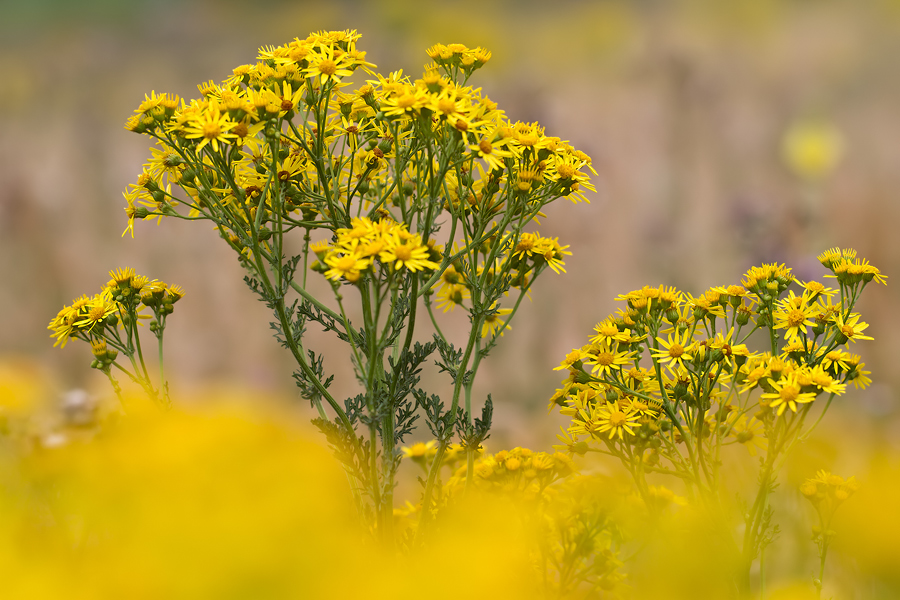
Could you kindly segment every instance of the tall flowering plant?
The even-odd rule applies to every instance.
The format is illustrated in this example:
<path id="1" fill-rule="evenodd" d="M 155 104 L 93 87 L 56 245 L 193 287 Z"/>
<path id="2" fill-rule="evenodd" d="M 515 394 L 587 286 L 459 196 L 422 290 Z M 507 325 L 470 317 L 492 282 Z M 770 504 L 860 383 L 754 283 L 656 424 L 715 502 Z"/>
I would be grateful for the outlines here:
<path id="1" fill-rule="evenodd" d="M 281 46 L 261 47 L 256 63 L 237 67 L 222 84 L 200 84 L 201 98 L 186 101 L 173 95 L 150 93 L 127 122 L 126 128 L 155 140 L 151 158 L 125 195 L 128 231 L 133 235 L 136 220 L 171 218 L 211 222 L 245 267 L 247 285 L 273 311 L 275 336 L 296 360 L 295 382 L 320 415 L 316 422 L 349 472 L 359 506 L 386 538 L 390 538 L 395 477 L 402 454 L 398 447 L 421 414 L 437 441 L 436 458 L 425 482 L 425 507 L 430 507 L 443 456 L 455 436 L 466 449 L 469 467 L 480 444 L 488 435 L 491 419 L 490 396 L 483 405 L 480 418 L 473 418 L 472 385 L 480 364 L 497 342 L 537 277 L 548 270 L 563 272 L 567 246 L 527 229 L 548 203 L 565 196 L 578 203 L 592 187 L 583 169 L 591 169 L 589 158 L 535 123 L 511 122 L 489 97 L 467 82 L 490 58 L 490 52 L 457 44 L 432 46 L 423 76 L 415 81 L 399 72 L 381 76 L 358 47 L 356 31 L 319 32 Z M 306 345 L 304 333 L 313 322 L 348 344 L 360 394 L 343 400 L 333 397 L 325 357 Z M 449 403 L 419 387 L 421 367 L 431 355 L 453 381 Z M 461 307 L 468 315 L 469 328 L 464 345 L 457 349 L 442 332 L 433 313 Z M 328 280 L 331 298 L 315 297 L 308 289 L 311 272 Z M 418 316 L 424 311 L 433 323 L 434 336 L 417 335 Z M 369 78 L 352 85 L 349 80 L 362 71 Z"/>

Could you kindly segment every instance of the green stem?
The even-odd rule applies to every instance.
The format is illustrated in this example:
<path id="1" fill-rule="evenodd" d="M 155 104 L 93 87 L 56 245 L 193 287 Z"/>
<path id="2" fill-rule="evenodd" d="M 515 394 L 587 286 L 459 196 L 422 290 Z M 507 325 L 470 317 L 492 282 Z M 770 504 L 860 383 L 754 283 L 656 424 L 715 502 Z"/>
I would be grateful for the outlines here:
<path id="1" fill-rule="evenodd" d="M 438 449 L 434 459 L 426 482 L 421 515 L 416 536 L 417 540 L 423 539 L 425 529 L 430 518 L 431 500 L 436 479 L 442 463 L 442 458 L 449 443 L 449 438 L 439 442 Z M 457 372 L 452 401 L 450 409 L 451 417 L 454 423 L 463 381 L 466 377 L 468 362 L 472 354 L 483 320 L 483 316 L 473 320 L 468 343 Z"/>

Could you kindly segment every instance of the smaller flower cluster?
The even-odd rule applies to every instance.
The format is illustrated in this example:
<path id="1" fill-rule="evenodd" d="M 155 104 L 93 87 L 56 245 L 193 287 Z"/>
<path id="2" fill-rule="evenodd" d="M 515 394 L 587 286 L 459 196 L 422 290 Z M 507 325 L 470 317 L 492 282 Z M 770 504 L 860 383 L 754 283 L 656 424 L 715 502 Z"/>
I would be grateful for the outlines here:
<path id="1" fill-rule="evenodd" d="M 830 277 L 836 278 L 842 286 L 854 286 L 875 281 L 886 285 L 887 276 L 883 275 L 878 268 L 873 266 L 865 259 L 857 258 L 855 249 L 840 249 L 836 247 L 828 250 L 818 256 L 819 261 L 834 274 Z"/>
<path id="2" fill-rule="evenodd" d="M 91 297 L 83 295 L 59 311 L 48 326 L 58 346 L 64 347 L 70 339 L 79 339 L 90 344 L 94 359 L 91 366 L 104 372 L 108 375 L 118 394 L 119 388 L 111 374 L 111 367 L 115 367 L 125 372 L 133 380 L 141 385 L 153 398 L 157 399 L 158 390 L 152 384 L 144 362 L 140 346 L 139 325 L 141 320 L 150 319 L 149 327 L 161 345 L 166 319 L 174 310 L 174 304 L 184 296 L 184 290 L 178 285 L 172 285 L 137 274 L 131 267 L 109 271 L 110 279 L 100 292 Z M 130 360 L 133 371 L 129 371 L 115 361 L 121 352 Z M 144 314 L 148 308 L 152 315 Z M 164 392 L 165 383 L 160 382 Z"/>
<path id="3" fill-rule="evenodd" d="M 836 509 L 859 489 L 859 485 L 854 476 L 846 480 L 825 470 L 819 470 L 814 478 L 806 479 L 800 487 L 802 495 L 809 500 L 819 513 L 825 517 L 824 521 L 828 522 Z"/>
<path id="4" fill-rule="evenodd" d="M 539 232 L 530 233 L 522 232 L 516 242 L 512 232 L 507 232 L 501 237 L 495 238 L 483 244 L 480 250 L 485 255 L 490 254 L 491 244 L 504 244 L 510 249 L 492 263 L 477 265 L 475 276 L 480 277 L 487 271 L 488 277 L 495 278 L 510 273 L 510 288 L 526 288 L 533 279 L 535 271 L 547 266 L 557 273 L 565 272 L 564 257 L 572 254 L 566 249 L 570 247 L 561 245 L 558 239 L 541 236 Z M 437 306 L 445 312 L 452 311 L 459 305 L 463 305 L 470 296 L 472 284 L 466 273 L 471 271 L 460 260 L 450 264 L 441 275 L 440 288 L 437 293 Z M 511 309 L 499 309 L 498 313 L 488 316 L 489 323 L 498 325 L 496 317 L 509 313 Z M 497 327 L 489 327 L 490 333 Z"/>
<path id="5" fill-rule="evenodd" d="M 481 47 L 469 49 L 464 44 L 435 44 L 426 50 L 427 55 L 438 65 L 445 68 L 461 68 L 467 75 L 484 66 L 491 58 L 491 52 Z"/>
<path id="6" fill-rule="evenodd" d="M 516 447 L 509 451 L 503 450 L 492 455 L 486 455 L 475 462 L 473 484 L 484 490 L 511 493 L 524 493 L 527 498 L 534 498 L 543 492 L 546 487 L 558 479 L 566 477 L 574 472 L 574 465 L 567 455 L 560 453 L 535 452 L 527 448 Z M 448 490 L 460 490 L 465 485 L 467 466 L 460 466 L 447 483 Z"/>
<path id="7" fill-rule="evenodd" d="M 121 324 L 121 318 L 127 316 L 131 307 L 138 313 L 142 311 L 144 306 L 154 307 L 162 314 L 171 314 L 174 303 L 183 298 L 184 292 L 179 285 L 171 285 L 136 274 L 132 268 L 110 270 L 110 280 L 99 293 L 91 297 L 83 295 L 59 311 L 47 328 L 53 332 L 52 336 L 57 340 L 55 346 L 65 347 L 70 338 L 82 339 L 89 343 L 100 342 L 109 335 L 115 335 L 116 327 Z"/>
<path id="8" fill-rule="evenodd" d="M 824 556 L 827 552 L 829 545 L 836 533 L 829 528 L 835 513 L 841 504 L 852 496 L 860 487 L 854 476 L 845 480 L 841 477 L 824 470 L 819 470 L 816 477 L 805 480 L 800 487 L 800 492 L 812 505 L 816 511 L 819 523 L 812 528 L 813 540 L 817 545 L 824 565 Z"/>
<path id="9" fill-rule="evenodd" d="M 433 440 L 426 442 L 418 442 L 409 447 L 401 447 L 401 451 L 404 457 L 409 459 L 423 468 L 427 471 L 430 463 L 437 452 L 437 440 Z M 455 469 L 459 462 L 466 460 L 466 451 L 465 447 L 457 443 L 452 443 L 447 448 L 442 459 L 442 466 L 448 466 L 452 469 Z M 476 456 L 481 456 L 484 452 L 484 447 L 480 446 L 475 450 Z"/>
<path id="10" fill-rule="evenodd" d="M 336 229 L 335 240 L 331 243 L 323 241 L 312 245 L 312 249 L 320 260 L 311 267 L 332 281 L 343 280 L 349 283 L 356 283 L 364 273 L 369 272 L 379 263 L 388 274 L 404 269 L 412 273 L 428 269 L 432 270 L 439 267 L 440 253 L 437 249 L 423 243 L 420 236 L 409 232 L 405 223 L 399 223 L 387 217 L 374 221 L 366 217 L 352 219 L 350 228 Z"/>

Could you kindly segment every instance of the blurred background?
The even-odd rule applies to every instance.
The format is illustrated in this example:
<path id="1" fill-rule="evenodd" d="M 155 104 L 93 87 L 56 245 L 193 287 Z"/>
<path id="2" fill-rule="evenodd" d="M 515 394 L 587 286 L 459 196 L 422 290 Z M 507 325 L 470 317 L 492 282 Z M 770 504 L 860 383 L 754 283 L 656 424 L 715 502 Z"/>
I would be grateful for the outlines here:
<path id="1" fill-rule="evenodd" d="M 744 0 L 622 1 L 445 0 L 434 5 L 412 0 L 306 2 L 300 1 L 35 0 L 0 3 L 0 355 L 35 360 L 61 390 L 81 387 L 107 395 L 105 377 L 87 368 L 92 357 L 82 343 L 55 350 L 45 326 L 62 306 L 83 293 L 96 293 L 112 268 L 132 266 L 140 273 L 182 286 L 187 292 L 167 330 L 168 369 L 175 399 L 212 382 L 295 397 L 290 358 L 270 336 L 268 310 L 246 290 L 237 260 L 208 225 L 179 222 L 138 222 L 135 239 L 121 237 L 126 221 L 122 191 L 135 180 L 149 154 L 149 139 L 126 131 L 123 123 L 150 90 L 197 98 L 196 83 L 226 78 L 235 66 L 254 61 L 260 45 L 278 45 L 321 29 L 357 29 L 369 59 L 384 73 L 400 69 L 416 78 L 428 60 L 424 50 L 436 42 L 486 46 L 494 57 L 473 79 L 513 120 L 536 121 L 590 155 L 599 174 L 590 205 L 552 204 L 538 230 L 572 246 L 565 276 L 547 273 L 480 374 L 479 398 L 490 392 L 497 404 L 492 448 L 525 444 L 546 449 L 562 421 L 546 416 L 546 404 L 562 376 L 553 370 L 569 350 L 586 342 L 594 324 L 616 309 L 615 296 L 645 285 L 671 284 L 696 295 L 711 286 L 738 283 L 751 264 L 787 262 L 803 280 L 824 275 L 814 256 L 830 246 L 853 247 L 891 278 L 888 287 L 870 288 L 859 307 L 876 341 L 858 345 L 876 383 L 862 394 L 851 390 L 824 425 L 857 423 L 870 445 L 899 439 L 897 400 L 900 372 L 890 358 L 900 336 L 896 314 L 900 270 L 898 138 L 900 1 L 865 2 Z M 339 374 L 338 387 L 352 392 L 354 383 L 336 357 L 327 366 Z"/>

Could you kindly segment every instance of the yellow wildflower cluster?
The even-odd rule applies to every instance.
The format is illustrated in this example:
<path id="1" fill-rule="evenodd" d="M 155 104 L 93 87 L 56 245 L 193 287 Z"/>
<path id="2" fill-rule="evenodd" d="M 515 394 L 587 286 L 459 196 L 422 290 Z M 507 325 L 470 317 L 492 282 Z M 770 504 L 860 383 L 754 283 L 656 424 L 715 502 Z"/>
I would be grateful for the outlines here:
<path id="1" fill-rule="evenodd" d="M 476 267 L 477 275 L 495 279 L 509 272 L 512 276 L 509 282 L 511 288 L 526 289 L 533 279 L 536 272 L 548 267 L 556 273 L 565 272 L 564 257 L 572 253 L 568 251 L 569 245 L 562 246 L 558 239 L 541 236 L 539 232 L 530 233 L 524 232 L 519 235 L 517 241 L 514 232 L 507 231 L 501 240 L 487 241 L 482 246 L 480 252 L 486 259 L 491 253 L 492 246 L 501 243 L 505 244 L 495 254 L 500 254 L 491 262 L 483 260 Z M 466 276 L 466 272 L 472 270 L 464 261 L 458 260 L 447 266 L 440 278 L 440 288 L 437 294 L 437 306 L 445 312 L 452 311 L 470 298 L 473 285 L 471 278 Z M 488 317 L 483 337 L 493 333 L 502 324 L 497 317 L 509 314 L 511 309 L 498 309 L 497 313 Z"/>
<path id="2" fill-rule="evenodd" d="M 159 306 L 167 315 L 172 312 L 174 303 L 184 296 L 184 292 L 179 285 L 171 285 L 136 274 L 132 268 L 110 270 L 110 280 L 99 293 L 89 298 L 83 295 L 59 311 L 48 327 L 56 341 L 54 345 L 64 347 L 70 338 L 79 338 L 91 343 L 96 340 L 101 341 L 109 334 L 115 336 L 116 326 L 120 324 L 120 317 L 127 313 L 126 304 L 134 305 L 140 313 L 144 306 Z M 113 359 L 116 353 L 112 351 Z"/>
<path id="3" fill-rule="evenodd" d="M 486 455 L 475 462 L 473 484 L 480 489 L 492 491 L 523 493 L 526 498 L 533 498 L 541 494 L 553 482 L 574 472 L 574 465 L 569 457 L 561 453 L 534 452 L 527 448 L 516 447 L 510 450 L 503 450 L 492 455 Z M 466 480 L 467 466 L 463 465 L 459 467 L 447 483 L 448 493 L 453 494 L 452 490 L 462 490 Z"/>
<path id="4" fill-rule="evenodd" d="M 111 372 L 111 366 L 121 370 L 134 381 L 140 384 L 155 402 L 160 391 L 164 394 L 163 403 L 168 390 L 162 380 L 158 389 L 152 384 L 144 361 L 140 343 L 139 325 L 141 320 L 150 319 L 149 329 L 158 339 L 162 356 L 162 340 L 167 316 L 174 312 L 174 304 L 184 296 L 184 290 L 178 285 L 172 285 L 137 274 L 131 267 L 109 271 L 110 279 L 100 292 L 91 297 L 83 295 L 59 311 L 56 317 L 51 320 L 48 326 L 56 340 L 55 346 L 65 347 L 70 338 L 80 339 L 90 344 L 94 359 L 91 366 L 104 372 L 109 378 L 121 400 L 120 389 Z M 118 364 L 116 360 L 120 352 L 131 361 L 132 372 Z M 145 309 L 149 309 L 153 315 L 144 315 Z"/>
<path id="5" fill-rule="evenodd" d="M 357 282 L 362 274 L 374 267 L 376 261 L 390 272 L 403 269 L 413 272 L 426 269 L 433 270 L 440 266 L 432 258 L 440 260 L 440 255 L 438 251 L 422 243 L 420 236 L 408 232 L 404 224 L 397 223 L 387 216 L 376 223 L 366 217 L 351 220 L 352 228 L 341 228 L 336 231 L 336 239 L 332 244 L 322 243 L 312 247 L 321 262 L 312 269 L 322 271 L 327 279 L 334 280 L 342 279 L 351 283 Z"/>
<path id="6" fill-rule="evenodd" d="M 714 287 L 695 299 L 667 286 L 642 288 L 620 297 L 628 306 L 598 324 L 590 343 L 572 351 L 558 367 L 571 373 L 552 399 L 551 404 L 574 419 L 563 441 L 572 452 L 579 439 L 634 443 L 643 446 L 662 431 L 675 431 L 680 439 L 684 427 L 703 437 L 720 424 L 745 444 L 758 437 L 758 424 L 812 402 L 818 395 L 842 395 L 848 382 L 864 388 L 870 381 L 859 358 L 841 348 L 858 340 L 873 339 L 862 332 L 869 326 L 851 309 L 867 277 L 841 280 L 840 302 L 834 303 L 836 291 L 816 281 L 800 282 L 803 292 L 797 296 L 793 290 L 781 297 L 794 280 L 791 271 L 782 265 L 769 264 L 749 269 L 741 286 Z M 754 319 L 755 329 L 768 328 L 774 341 L 780 335 L 779 352 L 751 352 L 739 334 Z M 829 251 L 823 264 L 843 274 L 853 251 Z M 848 264 L 863 266 L 870 282 L 886 280 L 874 266 L 859 261 Z M 751 390 L 763 391 L 756 404 L 749 400 Z M 640 366 L 648 357 L 653 368 L 648 370 Z"/>
<path id="7" fill-rule="evenodd" d="M 356 45 L 359 35 L 354 31 L 318 33 L 282 46 L 261 48 L 257 64 L 240 66 L 220 86 L 211 82 L 199 85 L 203 98 L 186 102 L 175 95 L 150 93 L 125 125 L 127 129 L 156 138 L 158 144 L 137 183 L 125 195 L 131 233 L 135 219 L 177 215 L 174 207 L 181 203 L 190 208 L 189 218 L 226 211 L 234 244 L 247 244 L 250 225 L 261 205 L 294 223 L 340 211 L 336 196 L 362 198 L 365 205 L 383 205 L 395 174 L 392 165 L 422 131 L 417 123 L 435 138 L 453 137 L 462 169 L 446 173 L 447 210 L 466 197 L 465 211 L 484 206 L 493 215 L 506 200 L 499 188 L 507 182 L 521 193 L 538 191 L 584 199 L 582 189 L 594 189 L 580 169 L 592 169 L 589 157 L 557 138 L 546 136 L 540 125 L 508 122 L 496 105 L 476 89 L 454 82 L 460 74 L 468 75 L 487 60 L 491 53 L 458 45 L 433 47 L 429 52 L 437 59 L 416 82 L 396 72 L 387 77 L 376 74 Z M 359 68 L 377 76 L 350 93 L 342 91 L 349 84 L 343 80 Z M 404 160 L 403 179 L 416 184 L 423 165 Z M 180 199 L 172 195 L 171 182 L 183 187 L 188 197 Z M 323 164 L 321 148 L 330 148 L 332 156 Z M 226 173 L 219 168 L 223 159 L 232 166 Z M 293 122 L 295 116 L 312 122 Z"/>
<path id="8" fill-rule="evenodd" d="M 803 423 L 814 405 L 821 407 L 819 420 L 835 397 L 845 393 L 848 382 L 861 389 L 871 383 L 860 357 L 845 351 L 850 344 L 872 338 L 864 333 L 868 326 L 853 309 L 864 287 L 872 281 L 885 283 L 886 277 L 852 250 L 830 249 L 819 258 L 838 281 L 837 291 L 817 281 L 799 282 L 785 265 L 767 264 L 749 269 L 740 285 L 713 287 L 696 298 L 666 286 L 642 288 L 619 297 L 627 306 L 598 323 L 588 344 L 572 351 L 557 368 L 570 373 L 549 403 L 571 418 L 556 447 L 572 455 L 591 451 L 614 455 L 627 467 L 648 507 L 654 505 L 645 474 L 660 473 L 676 476 L 716 504 L 723 447 L 741 444 L 754 456 L 762 451 L 759 495 L 749 514 L 741 556 L 751 561 L 766 541 L 766 491 L 774 479 L 780 459 L 806 431 Z M 751 351 L 746 343 L 757 330 L 769 333 L 765 351 Z M 817 495 L 813 482 L 803 488 Z"/>
<path id="9" fill-rule="evenodd" d="M 828 522 L 836 509 L 859 489 L 859 485 L 854 476 L 846 480 L 825 470 L 819 470 L 814 478 L 806 479 L 800 487 L 800 491 L 806 499 L 810 501 L 819 513 L 825 517 L 825 522 Z"/>
<path id="10" fill-rule="evenodd" d="M 837 533 L 830 528 L 835 513 L 838 507 L 860 488 L 854 476 L 846 480 L 825 470 L 820 470 L 814 478 L 807 479 L 800 487 L 800 492 L 812 504 L 816 511 L 819 522 L 812 529 L 812 539 L 817 544 L 820 561 L 819 575 L 812 581 L 821 597 L 827 553 L 831 542 Z"/>

